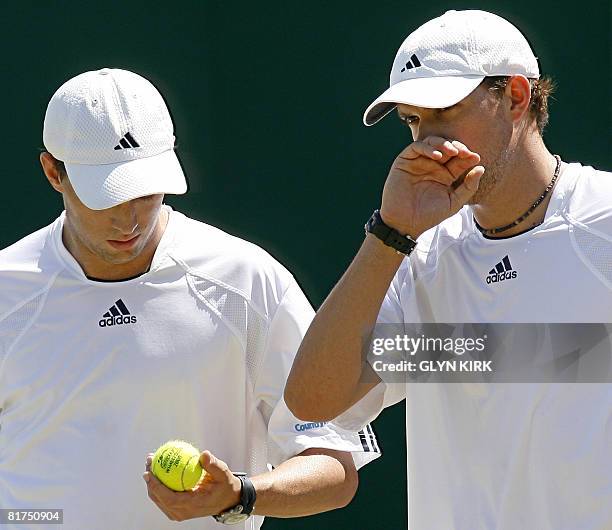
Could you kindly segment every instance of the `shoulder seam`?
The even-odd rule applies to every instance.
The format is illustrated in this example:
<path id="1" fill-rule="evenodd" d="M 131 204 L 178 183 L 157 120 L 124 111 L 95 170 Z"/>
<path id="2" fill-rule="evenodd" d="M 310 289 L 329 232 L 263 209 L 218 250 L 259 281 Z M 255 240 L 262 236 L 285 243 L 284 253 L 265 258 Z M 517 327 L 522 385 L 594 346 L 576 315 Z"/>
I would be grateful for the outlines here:
<path id="1" fill-rule="evenodd" d="M 252 302 L 251 297 L 241 290 L 213 277 L 202 271 L 193 268 L 179 258 L 168 252 L 168 256 L 178 265 L 191 275 L 196 276 L 209 281 L 242 297 L 253 310 L 263 318 L 267 320 L 267 318 Z"/>
<path id="2" fill-rule="evenodd" d="M 63 269 L 60 268 L 60 270 L 53 274 L 51 278 L 44 287 L 36 291 L 29 297 L 25 299 L 0 316 L 0 323 L 8 317 L 8 316 L 17 311 L 26 304 L 46 291 L 48 291 L 53 283 L 54 283 L 57 277 Z"/>
<path id="3" fill-rule="evenodd" d="M 606 234 L 579 221 L 574 218 L 568 213 L 564 211 L 563 216 L 566 220 L 570 226 L 573 225 L 578 227 L 583 230 L 593 234 L 609 242 L 612 242 L 612 237 L 608 234 Z"/>
<path id="4" fill-rule="evenodd" d="M 190 274 L 194 275 L 212 282 L 241 296 L 247 300 L 249 300 L 249 296 L 241 290 L 234 287 L 222 281 L 217 279 L 202 271 L 195 269 L 179 258 L 170 253 L 167 255 L 178 265 Z"/>
<path id="5" fill-rule="evenodd" d="M 192 279 L 190 274 L 186 275 L 186 280 L 190 288 L 200 301 L 213 313 L 223 322 L 225 326 L 231 330 L 231 332 L 243 346 L 246 349 L 246 343 L 242 336 L 240 332 L 229 319 L 225 318 L 219 310 L 213 305 L 204 297 L 201 294 L 195 286 Z M 212 282 L 216 285 L 218 283 Z"/>
<path id="6" fill-rule="evenodd" d="M 54 274 L 44 288 L 39 290 L 25 301 L 18 305 L 11 311 L 3 316 L 0 320 L 0 322 L 5 319 L 9 315 L 13 313 L 38 296 L 43 295 L 43 297 L 36 311 L 21 331 L 15 338 L 8 348 L 7 348 L 0 364 L 0 371 L 1 373 L 7 358 L 8 358 L 14 347 L 28 331 L 39 316 L 46 302 L 47 297 L 52 285 L 56 280 L 62 269 Z"/>

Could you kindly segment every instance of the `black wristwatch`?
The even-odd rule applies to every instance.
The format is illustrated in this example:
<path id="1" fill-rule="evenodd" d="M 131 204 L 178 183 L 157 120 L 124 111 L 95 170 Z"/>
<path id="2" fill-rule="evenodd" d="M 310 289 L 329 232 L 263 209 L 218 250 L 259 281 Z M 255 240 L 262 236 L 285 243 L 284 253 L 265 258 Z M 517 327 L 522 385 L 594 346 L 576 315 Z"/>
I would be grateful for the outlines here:
<path id="1" fill-rule="evenodd" d="M 241 480 L 241 492 L 239 504 L 217 515 L 212 516 L 217 522 L 228 525 L 237 524 L 244 521 L 249 518 L 254 508 L 256 497 L 256 491 L 251 481 L 246 475 L 246 473 L 235 472 L 232 474 Z"/>
<path id="2" fill-rule="evenodd" d="M 377 208 L 365 225 L 365 231 L 372 234 L 381 240 L 384 244 L 393 248 L 399 253 L 408 256 L 413 251 L 418 243 L 408 235 L 402 235 L 396 230 L 385 224 L 381 217 Z"/>

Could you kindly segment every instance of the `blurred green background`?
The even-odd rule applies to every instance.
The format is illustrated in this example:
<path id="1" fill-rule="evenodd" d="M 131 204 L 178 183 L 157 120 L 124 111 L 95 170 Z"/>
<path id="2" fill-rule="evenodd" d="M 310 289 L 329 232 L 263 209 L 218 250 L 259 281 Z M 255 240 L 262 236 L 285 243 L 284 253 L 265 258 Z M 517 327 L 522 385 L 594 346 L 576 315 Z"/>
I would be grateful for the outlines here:
<path id="1" fill-rule="evenodd" d="M 191 192 L 183 197 L 169 197 L 167 202 L 182 211 L 263 246 L 292 270 L 316 308 L 346 268 L 363 238 L 363 223 L 378 204 L 388 167 L 398 152 L 410 141 L 409 131 L 392 118 L 369 130 L 361 124 L 362 110 L 387 86 L 390 67 L 397 48 L 410 30 L 449 9 L 483 8 L 506 17 L 525 32 L 540 59 L 543 73 L 553 76 L 558 85 L 545 138 L 550 148 L 568 161 L 577 161 L 611 170 L 611 81 L 610 2 L 606 0 L 473 1 L 467 4 L 453 2 L 365 1 L 189 1 L 158 2 L 132 1 L 23 1 L 4 6 L 2 108 L 5 183 L 1 218 L 0 249 L 51 221 L 61 210 L 60 197 L 46 184 L 37 159 L 42 142 L 42 122 L 47 101 L 60 84 L 78 73 L 107 66 L 130 69 L 150 79 L 166 97 L 175 121 L 179 155 L 190 181 Z M 298 520 L 268 520 L 264 528 L 323 529 L 349 528 L 372 529 L 405 527 L 406 515 L 404 407 L 397 406 L 384 412 L 374 425 L 385 455 L 362 471 L 359 494 L 347 509 Z"/>

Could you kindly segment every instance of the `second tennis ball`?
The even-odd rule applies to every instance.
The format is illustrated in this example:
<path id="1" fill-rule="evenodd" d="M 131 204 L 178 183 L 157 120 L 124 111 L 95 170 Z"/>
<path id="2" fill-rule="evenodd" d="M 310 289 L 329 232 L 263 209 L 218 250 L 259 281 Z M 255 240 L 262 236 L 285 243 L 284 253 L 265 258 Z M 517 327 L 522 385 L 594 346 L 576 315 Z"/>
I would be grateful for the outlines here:
<path id="1" fill-rule="evenodd" d="M 151 470 L 154 475 L 164 484 L 169 488 L 176 491 L 183 491 L 192 489 L 197 483 L 201 476 L 203 471 L 199 463 L 200 451 L 186 441 L 175 440 L 167 442 L 158 448 L 152 457 Z"/>

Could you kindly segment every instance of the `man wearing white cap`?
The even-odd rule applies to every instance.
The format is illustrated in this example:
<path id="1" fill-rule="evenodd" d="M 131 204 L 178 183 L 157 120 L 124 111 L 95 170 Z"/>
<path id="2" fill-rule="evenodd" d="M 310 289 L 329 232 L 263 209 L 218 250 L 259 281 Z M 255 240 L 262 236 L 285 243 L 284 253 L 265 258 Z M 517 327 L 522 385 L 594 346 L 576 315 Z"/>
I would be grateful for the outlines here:
<path id="1" fill-rule="evenodd" d="M 361 347 L 371 334 L 394 324 L 408 330 L 412 323 L 575 323 L 610 322 L 612 311 L 612 175 L 575 163 L 568 164 L 549 152 L 542 139 L 550 82 L 540 77 L 537 60 L 523 35 L 508 21 L 484 11 L 450 11 L 416 29 L 401 45 L 391 69 L 390 86 L 364 113 L 365 125 L 372 125 L 395 108 L 415 140 L 395 159 L 384 186 L 381 206 L 366 224 L 366 238 L 352 264 L 319 310 L 300 347 L 285 390 L 286 403 L 298 417 L 312 421 L 330 420 L 351 429 L 374 419 L 383 408 L 406 399 L 407 460 L 409 530 L 579 530 L 612 529 L 612 393 L 609 384 L 492 383 L 416 384 L 380 373 L 376 356 Z"/>
<path id="2" fill-rule="evenodd" d="M 170 520 L 185 521 L 180 528 L 215 529 L 218 523 L 239 523 L 239 528 L 259 529 L 265 515 L 284 517 L 303 516 L 342 506 L 350 501 L 357 487 L 356 469 L 379 455 L 372 428 L 353 433 L 326 422 L 302 423 L 289 412 L 281 396 L 285 380 L 300 341 L 314 313 L 292 275 L 262 249 L 181 214 L 162 204 L 164 194 L 182 194 L 188 187 L 174 149 L 173 123 L 162 97 L 149 81 L 127 70 L 105 69 L 77 75 L 59 88 L 48 105 L 44 125 L 45 152 L 40 157 L 47 180 L 63 197 L 65 211 L 49 226 L 0 251 L 0 503 L 0 524 L 15 522 L 15 510 L 61 510 L 65 529 L 155 530 L 172 527 Z M 169 439 L 184 439 L 205 450 L 200 457 L 209 479 L 192 492 L 172 492 L 147 470 L 142 475 L 145 456 Z"/>

